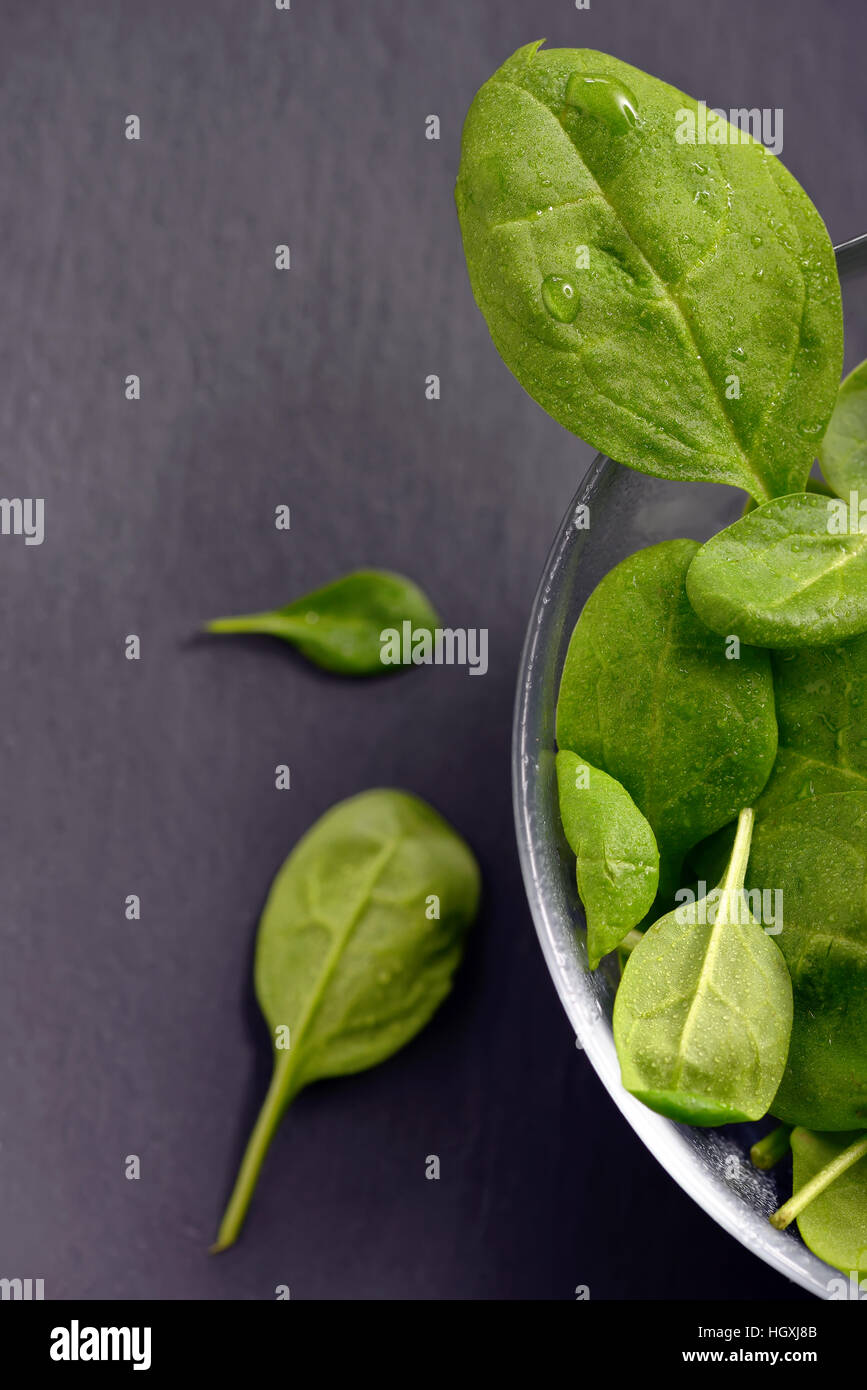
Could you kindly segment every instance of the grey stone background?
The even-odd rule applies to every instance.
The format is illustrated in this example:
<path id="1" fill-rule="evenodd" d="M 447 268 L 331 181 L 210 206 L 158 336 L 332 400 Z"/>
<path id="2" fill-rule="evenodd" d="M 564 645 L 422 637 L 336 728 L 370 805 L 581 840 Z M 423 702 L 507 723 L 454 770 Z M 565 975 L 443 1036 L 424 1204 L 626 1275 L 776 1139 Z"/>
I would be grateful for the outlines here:
<path id="1" fill-rule="evenodd" d="M 568 0 L 298 0 L 283 14 L 269 0 L 3 0 L 0 4 L 0 428 L 3 494 L 46 498 L 46 542 L 39 548 L 0 538 L 0 1276 L 45 1277 L 47 1297 L 267 1299 L 285 1282 L 295 1298 L 570 1298 L 581 1283 L 597 1298 L 798 1295 L 711 1223 L 641 1148 L 576 1050 L 535 943 L 516 863 L 509 792 L 509 733 L 516 667 L 531 598 L 551 537 L 591 454 L 529 401 L 499 361 L 468 289 L 452 198 L 462 119 L 476 88 L 515 47 L 532 39 L 608 50 L 716 104 L 785 108 L 784 159 L 812 194 L 837 241 L 867 230 L 863 0 L 596 0 L 582 13 Z M 272 875 L 300 833 L 334 800 L 374 784 L 403 785 L 432 800 L 473 842 L 485 870 L 485 907 L 452 999 L 420 1038 L 381 1069 L 302 1094 L 274 1143 L 241 1244 L 218 1259 L 205 1254 L 269 1072 L 268 1040 L 252 999 L 250 964 L 255 925 Z M 273 606 L 360 564 L 408 571 L 454 624 L 489 628 L 492 666 L 484 680 L 437 667 L 362 685 L 318 675 L 277 644 L 195 638 L 207 616 Z M 126 894 L 141 894 L 142 922 L 124 921 Z M 124 400 L 124 377 L 141 374 L 142 401 Z M 273 789 L 278 762 L 291 765 L 292 792 Z M 278 242 L 291 244 L 291 272 L 274 271 Z M 274 530 L 273 508 L 291 505 L 291 532 Z M 142 660 L 124 660 L 126 634 L 141 635 Z M 425 400 L 424 377 L 442 376 L 442 401 Z M 141 142 L 123 139 L 129 112 L 142 118 Z M 123 1159 L 141 1155 L 141 1181 L 125 1181 Z M 439 143 L 423 138 L 429 112 L 443 121 Z M 423 1177 L 428 1153 L 442 1158 L 440 1182 Z"/>

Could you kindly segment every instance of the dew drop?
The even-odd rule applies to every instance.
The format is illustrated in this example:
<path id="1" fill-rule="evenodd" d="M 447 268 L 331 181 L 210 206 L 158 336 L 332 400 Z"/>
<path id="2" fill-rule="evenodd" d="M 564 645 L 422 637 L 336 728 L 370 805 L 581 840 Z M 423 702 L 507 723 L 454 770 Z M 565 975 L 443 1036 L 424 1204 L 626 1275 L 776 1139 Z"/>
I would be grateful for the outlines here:
<path id="1" fill-rule="evenodd" d="M 580 306 L 580 301 L 573 283 L 562 275 L 549 275 L 543 281 L 541 291 L 544 305 L 553 318 L 562 323 L 572 323 L 576 317 Z"/>
<path id="2" fill-rule="evenodd" d="M 626 86 L 606 76 L 598 74 L 573 73 L 568 82 L 565 95 L 566 104 L 603 123 L 613 136 L 622 136 L 638 126 L 637 101 Z"/>

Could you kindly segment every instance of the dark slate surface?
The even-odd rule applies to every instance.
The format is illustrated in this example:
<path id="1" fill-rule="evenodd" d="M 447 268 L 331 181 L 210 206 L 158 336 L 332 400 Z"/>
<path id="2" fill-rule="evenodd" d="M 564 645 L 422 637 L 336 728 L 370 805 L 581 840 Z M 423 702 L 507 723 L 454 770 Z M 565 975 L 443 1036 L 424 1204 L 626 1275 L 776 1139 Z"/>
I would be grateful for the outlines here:
<path id="1" fill-rule="evenodd" d="M 267 1 L 5 2 L 0 6 L 1 432 L 4 494 L 46 498 L 45 544 L 0 538 L 3 721 L 0 808 L 0 1276 L 44 1277 L 47 1297 L 269 1299 L 280 1282 L 297 1298 L 570 1298 L 581 1283 L 597 1298 L 777 1296 L 792 1289 L 714 1226 L 641 1148 L 575 1049 L 531 931 L 513 846 L 508 750 L 514 676 L 528 610 L 549 540 L 591 453 L 535 407 L 501 365 L 469 293 L 451 198 L 462 118 L 476 88 L 511 50 L 532 38 L 607 49 L 718 104 L 785 108 L 785 160 L 814 196 L 837 241 L 867 229 L 863 167 L 865 14 L 860 0 L 821 5 L 783 0 L 596 0 L 582 13 L 565 0 L 467 5 L 465 0 L 295 0 L 288 14 Z M 274 1145 L 242 1244 L 217 1260 L 204 1255 L 268 1073 L 268 1044 L 248 984 L 254 927 L 271 876 L 300 832 L 334 800 L 372 784 L 403 784 L 431 800 L 470 837 L 484 866 L 487 904 L 454 995 L 430 1029 L 385 1067 L 302 1095 Z M 272 605 L 362 563 L 410 571 L 454 624 L 490 628 L 491 668 L 484 680 L 440 668 L 361 686 L 319 676 L 276 645 L 195 640 L 202 618 Z M 274 506 L 292 506 L 291 533 L 273 529 Z M 291 272 L 274 271 L 274 245 L 291 245 Z M 292 792 L 274 790 L 273 768 L 290 763 Z M 442 375 L 442 401 L 425 401 L 424 377 Z M 141 894 L 142 921 L 124 920 L 126 894 Z M 124 400 L 124 377 L 141 375 L 142 401 Z M 124 660 L 126 634 L 141 635 L 142 660 Z M 142 118 L 141 142 L 123 139 L 129 112 Z M 424 1180 L 428 1153 L 441 1155 L 442 1180 Z M 142 1180 L 126 1181 L 123 1160 L 140 1154 Z M 423 138 L 429 112 L 443 121 L 439 143 Z"/>

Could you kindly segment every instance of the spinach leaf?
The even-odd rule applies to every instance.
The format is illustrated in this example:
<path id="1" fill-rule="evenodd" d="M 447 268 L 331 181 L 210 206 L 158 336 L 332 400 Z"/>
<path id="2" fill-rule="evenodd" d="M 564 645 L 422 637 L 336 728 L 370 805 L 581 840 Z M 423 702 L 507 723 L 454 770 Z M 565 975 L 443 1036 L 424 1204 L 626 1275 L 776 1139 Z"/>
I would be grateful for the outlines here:
<path id="1" fill-rule="evenodd" d="M 260 921 L 254 972 L 257 997 L 272 1034 L 275 1064 L 271 1084 L 245 1153 L 213 1250 L 225 1250 L 238 1236 L 269 1144 L 286 1108 L 302 1088 L 315 1080 L 362 1071 L 388 1058 L 419 1032 L 451 989 L 452 976 L 461 956 L 465 932 L 477 913 L 480 887 L 478 866 L 468 846 L 430 806 L 405 792 L 384 789 L 366 792 L 333 806 L 301 839 L 276 876 Z"/>
<path id="2" fill-rule="evenodd" d="M 566 838 L 576 857 L 577 888 L 586 913 L 589 967 L 595 970 L 603 956 L 614 950 L 632 928 L 646 916 L 656 896 L 659 874 L 659 855 L 652 829 L 622 785 L 602 771 L 591 766 L 572 752 L 560 751 L 556 759 L 560 812 Z"/>
<path id="3" fill-rule="evenodd" d="M 679 907 L 652 926 L 628 957 L 614 1007 L 614 1034 L 624 1087 L 653 1109 L 676 1120 L 701 1126 L 761 1118 L 769 1109 L 784 1069 L 792 1021 L 792 987 L 782 954 L 751 913 L 743 890 L 753 824 L 753 812 L 745 809 L 741 814 L 729 867 L 715 894 Z"/>
<path id="4" fill-rule="evenodd" d="M 842 382 L 826 433 L 819 447 L 819 460 L 825 477 L 841 498 L 848 499 L 851 492 L 867 492 L 867 360 L 853 370 Z"/>
<path id="5" fill-rule="evenodd" d="M 685 585 L 694 610 L 706 625 L 722 635 L 736 634 L 744 643 L 776 649 L 819 646 L 837 643 L 867 630 L 867 532 L 838 532 L 836 512 L 844 504 L 818 495 L 803 493 L 771 500 L 745 516 L 701 546 L 690 567 Z"/>
<path id="6" fill-rule="evenodd" d="M 831 242 L 811 201 L 786 169 L 758 143 L 722 121 L 714 131 L 726 143 L 697 143 L 702 118 L 695 100 L 609 55 L 587 50 L 542 50 L 536 42 L 518 50 L 479 91 L 466 118 L 456 198 L 471 285 L 499 353 L 531 396 L 560 423 L 621 463 L 658 476 L 735 484 L 760 500 L 803 489 L 834 402 L 842 364 L 842 323 L 839 285 Z"/>
<path id="7" fill-rule="evenodd" d="M 784 1121 L 817 1130 L 859 1129 L 867 1125 L 867 636 L 839 646 L 777 655 L 774 664 L 781 751 L 771 779 L 757 806 L 757 825 L 747 879 L 748 888 L 781 891 L 783 930 L 776 939 L 790 968 L 794 989 L 795 1013 L 789 1058 L 772 1113 Z"/>
<path id="8" fill-rule="evenodd" d="M 792 1131 L 791 1142 L 794 1159 L 793 1185 L 795 1197 L 771 1218 L 773 1224 L 783 1230 L 796 1215 L 801 1235 L 808 1247 L 819 1257 L 844 1272 L 856 1272 L 860 1278 L 867 1276 L 867 1133 L 815 1133 L 799 1126 Z"/>
<path id="9" fill-rule="evenodd" d="M 777 735 L 770 661 L 766 652 L 742 647 L 739 659 L 727 659 L 725 642 L 699 622 L 686 596 L 685 576 L 698 547 L 694 541 L 676 539 L 644 550 L 619 563 L 600 583 L 587 602 L 572 635 L 563 670 L 557 712 L 558 747 L 576 752 L 622 784 L 653 828 L 660 852 L 660 892 L 664 897 L 674 891 L 685 851 L 732 819 L 761 792 L 774 763 Z"/>
<path id="10" fill-rule="evenodd" d="M 387 629 L 402 632 L 404 622 L 410 624 L 410 637 L 419 632 L 432 633 L 440 620 L 425 595 L 414 583 L 399 574 L 377 570 L 355 571 L 274 611 L 214 620 L 207 625 L 207 632 L 218 633 L 266 634 L 291 642 L 312 663 L 333 672 L 349 675 L 373 675 L 402 669 L 382 661 L 383 634 Z"/>

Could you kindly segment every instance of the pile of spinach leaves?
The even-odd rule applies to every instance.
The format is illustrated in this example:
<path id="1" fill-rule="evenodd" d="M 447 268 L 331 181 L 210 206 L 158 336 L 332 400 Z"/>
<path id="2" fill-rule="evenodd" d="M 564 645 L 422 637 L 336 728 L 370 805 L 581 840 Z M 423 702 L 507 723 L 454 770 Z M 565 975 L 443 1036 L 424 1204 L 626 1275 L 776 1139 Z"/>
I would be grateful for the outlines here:
<path id="1" fill-rule="evenodd" d="M 773 1116 L 786 1123 L 755 1151 L 765 1166 L 793 1148 L 795 1196 L 773 1219 L 782 1228 L 795 1216 L 806 1244 L 841 1270 L 867 1269 L 867 518 L 867 362 L 839 384 L 843 358 L 841 295 L 832 245 L 817 210 L 791 175 L 759 142 L 715 118 L 715 137 L 700 143 L 701 112 L 691 97 L 609 56 L 586 50 L 544 50 L 538 42 L 518 50 L 480 90 L 466 118 L 456 196 L 470 280 L 497 349 L 523 386 L 557 420 L 619 463 L 665 478 L 735 484 L 749 494 L 745 516 L 702 546 L 684 539 L 650 547 L 616 565 L 589 597 L 570 641 L 557 705 L 558 779 L 562 820 L 587 918 L 590 968 L 628 938 L 613 1015 L 623 1084 L 646 1104 L 678 1120 L 707 1125 Z M 714 864 L 714 890 L 692 890 L 691 865 Z M 808 481 L 817 454 L 827 485 Z M 768 900 L 783 906 L 766 920 Z"/>

